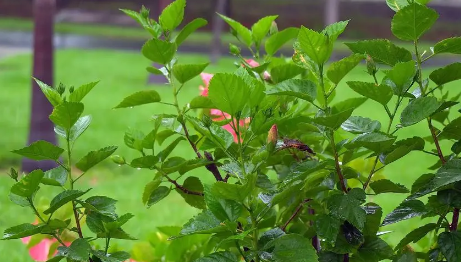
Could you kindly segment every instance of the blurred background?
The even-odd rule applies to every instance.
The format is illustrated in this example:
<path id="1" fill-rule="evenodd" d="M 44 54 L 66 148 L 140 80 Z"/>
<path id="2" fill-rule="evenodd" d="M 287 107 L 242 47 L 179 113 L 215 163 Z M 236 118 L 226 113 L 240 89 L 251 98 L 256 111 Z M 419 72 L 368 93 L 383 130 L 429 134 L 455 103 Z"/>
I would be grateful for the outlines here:
<path id="1" fill-rule="evenodd" d="M 130 18 L 120 12 L 120 8 L 139 10 L 143 4 L 151 10 L 151 16 L 157 18 L 162 9 L 169 4 L 170 0 L 0 0 L 0 211 L 0 231 L 19 223 L 31 222 L 35 219 L 31 211 L 14 206 L 8 199 L 7 193 L 13 182 L 6 174 L 11 166 L 27 172 L 39 168 L 50 169 L 51 163 L 26 161 L 9 152 L 41 138 L 59 144 L 48 116 L 53 109 L 32 80 L 33 76 L 52 86 L 63 84 L 76 87 L 92 81 L 101 81 L 85 100 L 85 113 L 93 116 L 92 124 L 75 146 L 75 158 L 79 159 L 89 151 L 112 145 L 120 146 L 116 154 L 124 156 L 129 160 L 138 156 L 123 144 L 124 132 L 131 128 L 149 132 L 153 125 L 149 120 L 153 114 L 168 113 L 172 110 L 162 105 L 152 105 L 121 111 L 111 109 L 127 95 L 140 90 L 155 88 L 167 102 L 171 97 L 171 91 L 164 83 L 164 79 L 149 75 L 145 68 L 150 63 L 138 52 L 149 35 Z M 218 12 L 227 15 L 249 27 L 263 16 L 278 14 L 277 22 L 279 29 L 303 26 L 317 30 L 337 21 L 351 19 L 348 27 L 335 47 L 333 61 L 351 54 L 343 43 L 364 39 L 385 38 L 395 40 L 389 27 L 394 13 L 387 5 L 385 0 L 188 0 L 183 25 L 197 17 L 205 18 L 210 23 L 189 38 L 180 49 L 179 60 L 183 63 L 213 62 L 205 71 L 211 73 L 234 70 L 233 59 L 227 52 L 228 43 L 238 43 L 229 32 L 228 27 L 214 14 Z M 136 222 L 127 223 L 127 231 L 141 240 L 135 243 L 115 242 L 115 246 L 136 250 L 144 249 L 155 236 L 158 226 L 180 226 L 199 211 L 184 203 L 180 195 L 173 192 L 166 200 L 147 210 L 142 204 L 141 199 L 144 186 L 156 175 L 145 171 L 135 171 L 106 161 L 88 174 L 80 184 L 81 188 L 94 187 L 93 195 L 106 194 L 119 200 L 118 207 L 120 213 L 134 213 Z M 424 37 L 421 47 L 427 51 L 436 42 L 445 38 L 461 35 L 461 0 L 433 0 L 429 5 L 440 13 L 440 18 L 433 29 Z M 426 172 L 434 160 L 416 151 L 409 156 L 406 163 L 397 162 L 388 167 L 383 175 L 388 176 L 405 185 L 411 185 L 416 175 Z M 24 244 L 20 240 L 0 242 L 0 261 L 32 261 Z M 396 227 L 390 225 L 384 230 L 395 230 L 385 237 L 394 245 L 412 229 L 421 225 L 422 221 L 413 219 Z M 199 94 L 198 86 L 204 83 L 198 77 L 183 89 L 179 103 L 186 103 Z M 367 103 L 355 113 L 380 120 L 382 111 Z M 431 72 L 431 67 L 444 65 L 461 59 L 445 54 L 427 64 L 426 73 Z M 396 195 L 395 199 L 372 199 L 382 205 L 385 212 L 390 212 L 404 197 Z M 42 207 L 48 206 L 56 190 L 48 189 L 37 197 L 37 203 Z M 399 134 L 403 138 L 417 134 L 428 135 L 425 126 L 418 125 Z M 361 66 L 348 77 L 355 80 L 372 81 Z M 182 144 L 176 154 L 191 159 L 194 154 L 186 144 Z M 338 88 L 338 98 L 359 96 L 346 88 Z M 210 180 L 205 172 L 198 170 L 191 173 L 206 182 Z M 279 55 L 292 56 L 291 42 L 283 48 Z M 412 44 L 397 42 L 401 46 L 411 49 Z"/>

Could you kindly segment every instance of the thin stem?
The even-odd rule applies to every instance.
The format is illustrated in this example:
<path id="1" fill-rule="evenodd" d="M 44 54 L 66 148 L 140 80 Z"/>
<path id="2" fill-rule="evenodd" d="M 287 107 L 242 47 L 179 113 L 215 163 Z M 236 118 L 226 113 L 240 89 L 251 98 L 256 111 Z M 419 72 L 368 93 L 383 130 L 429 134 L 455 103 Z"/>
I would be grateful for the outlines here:
<path id="1" fill-rule="evenodd" d="M 453 216 L 451 225 L 450 226 L 450 231 L 454 232 L 457 231 L 459 218 L 460 209 L 459 208 L 455 208 L 453 212 Z"/>
<path id="2" fill-rule="evenodd" d="M 437 150 L 437 153 L 443 165 L 444 163 L 445 165 L 446 161 L 443 154 L 437 137 L 434 127 L 433 127 L 431 118 L 428 118 L 428 125 L 433 139 Z"/>
<path id="3" fill-rule="evenodd" d="M 331 142 L 334 155 L 335 163 L 335 169 L 340 181 L 341 187 L 344 193 L 347 193 L 348 191 L 346 185 L 345 179 L 343 174 L 342 173 L 341 167 L 339 161 L 339 156 L 336 147 L 334 137 L 334 132 L 331 132 Z"/>
<path id="4" fill-rule="evenodd" d="M 363 185 L 363 190 L 367 190 L 366 189 L 371 181 L 371 180 L 373 176 L 373 174 L 377 173 L 376 172 L 375 169 L 377 165 L 379 157 L 377 157 L 379 156 L 375 157 L 374 163 L 370 173 L 366 181 Z"/>
<path id="5" fill-rule="evenodd" d="M 38 211 L 33 203 L 32 199 L 30 198 L 28 198 L 28 201 L 31 207 L 34 212 L 35 215 L 39 218 L 42 223 L 48 224 L 43 218 Z M 65 244 L 56 233 L 52 233 L 51 235 L 63 246 L 67 246 Z"/>
<path id="6" fill-rule="evenodd" d="M 110 242 L 111 238 L 109 237 L 106 238 L 105 252 L 106 256 L 108 254 L 108 250 L 110 245 Z"/>
<path id="7" fill-rule="evenodd" d="M 305 199 L 299 204 L 295 211 L 285 223 L 281 228 L 282 231 L 286 232 L 286 229 L 288 226 L 296 217 L 302 210 L 304 204 L 312 200 L 310 199 Z"/>
<path id="8" fill-rule="evenodd" d="M 237 240 L 235 240 L 235 243 L 236 247 L 238 250 L 240 254 L 244 260 L 245 262 L 249 262 L 248 261 L 245 256 L 239 245 Z"/>
<path id="9" fill-rule="evenodd" d="M 250 213 L 252 223 L 253 233 L 253 250 L 256 254 L 255 258 L 255 262 L 260 262 L 260 260 L 258 252 L 259 251 L 258 244 L 259 231 L 257 227 L 258 225 L 258 223 L 256 219 L 253 215 L 253 213 L 250 209 L 251 212 Z"/>
<path id="10" fill-rule="evenodd" d="M 200 192 L 192 191 L 179 184 L 176 180 L 171 179 L 167 174 L 160 169 L 159 168 L 155 168 L 160 172 L 161 172 L 166 179 L 171 183 L 177 187 L 175 188 L 177 188 L 187 194 L 200 196 L 204 196 L 204 193 Z"/>
<path id="11" fill-rule="evenodd" d="M 442 86 L 437 86 L 428 91 L 425 95 L 426 96 L 432 93 L 441 87 Z"/>

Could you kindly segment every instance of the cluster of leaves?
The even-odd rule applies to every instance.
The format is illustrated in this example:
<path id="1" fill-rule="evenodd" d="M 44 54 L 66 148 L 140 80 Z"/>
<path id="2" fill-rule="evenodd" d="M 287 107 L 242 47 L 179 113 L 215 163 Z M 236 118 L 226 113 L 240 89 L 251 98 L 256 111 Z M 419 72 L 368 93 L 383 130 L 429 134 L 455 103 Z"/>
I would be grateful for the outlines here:
<path id="1" fill-rule="evenodd" d="M 81 178 L 93 167 L 116 152 L 117 146 L 111 146 L 90 152 L 74 164 L 72 150 L 74 144 L 90 125 L 92 117 L 88 115 L 82 116 L 84 109 L 84 104 L 80 101 L 97 85 L 97 81 L 76 88 L 72 87 L 68 88 L 61 84 L 57 88 L 53 88 L 40 81 L 36 80 L 42 91 L 54 108 L 49 118 L 55 125 L 55 133 L 64 139 L 66 147 L 64 149 L 45 141 L 37 141 L 24 148 L 12 151 L 21 156 L 38 161 L 54 161 L 58 167 L 46 171 L 38 169 L 28 174 L 20 176 L 16 170 L 11 169 L 9 176 L 17 182 L 12 186 L 9 196 L 10 200 L 19 206 L 31 209 L 34 213 L 38 221 L 32 224 L 28 223 L 19 225 L 6 229 L 3 235 L 3 240 L 31 237 L 30 243 L 38 243 L 45 238 L 53 237 L 57 242 L 49 249 L 49 254 L 57 254 L 47 261 L 57 262 L 64 259 L 75 262 L 80 261 L 84 262 L 89 261 L 95 262 L 100 261 L 122 262 L 130 258 L 129 253 L 120 251 L 112 253 L 107 253 L 111 239 L 133 239 L 120 227 L 133 217 L 130 213 L 121 216 L 117 215 L 115 205 L 117 201 L 106 196 L 86 196 L 91 189 L 79 190 L 74 188 L 76 182 Z M 34 200 L 41 190 L 41 186 L 56 187 L 62 191 L 51 200 L 48 208 L 44 209 L 37 205 Z M 94 236 L 84 238 L 82 225 L 84 221 Z M 105 244 L 102 250 L 94 242 L 98 239 L 103 239 Z M 65 151 L 67 156 L 61 156 Z"/>

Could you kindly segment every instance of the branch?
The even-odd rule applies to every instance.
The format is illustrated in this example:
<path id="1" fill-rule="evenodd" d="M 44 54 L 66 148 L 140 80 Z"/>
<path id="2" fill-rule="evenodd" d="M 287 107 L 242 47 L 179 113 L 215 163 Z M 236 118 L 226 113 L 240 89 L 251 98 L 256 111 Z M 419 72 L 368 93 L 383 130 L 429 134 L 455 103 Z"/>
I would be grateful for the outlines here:
<path id="1" fill-rule="evenodd" d="M 427 119 L 430 131 L 436 147 L 437 151 L 437 153 L 443 165 L 447 162 L 446 161 L 442 152 L 441 149 L 437 136 L 435 132 L 435 130 L 432 124 L 432 122 L 430 118 Z"/>
<path id="2" fill-rule="evenodd" d="M 199 159 L 203 158 L 202 156 L 198 150 L 194 142 L 190 139 L 190 135 L 189 134 L 186 126 L 185 123 L 181 121 L 182 122 L 180 122 L 185 134 L 186 138 L 194 151 Z"/>
<path id="3" fill-rule="evenodd" d="M 164 175 L 168 181 L 176 186 L 176 188 L 180 189 L 182 191 L 187 194 L 200 196 L 204 196 L 204 193 L 193 191 L 192 191 L 177 183 L 177 181 L 170 178 L 165 174 Z"/>
<path id="4" fill-rule="evenodd" d="M 295 211 L 291 216 L 281 228 L 281 230 L 285 232 L 287 227 L 295 218 L 301 211 L 303 207 L 304 204 L 312 200 L 313 199 L 304 199 L 299 205 Z"/>
<path id="5" fill-rule="evenodd" d="M 217 182 L 218 181 L 224 181 L 215 163 L 211 163 L 211 164 L 205 166 L 214 176 Z M 209 152 L 205 151 L 204 154 L 207 160 L 211 161 L 215 161 L 214 160 L 212 156 Z"/>

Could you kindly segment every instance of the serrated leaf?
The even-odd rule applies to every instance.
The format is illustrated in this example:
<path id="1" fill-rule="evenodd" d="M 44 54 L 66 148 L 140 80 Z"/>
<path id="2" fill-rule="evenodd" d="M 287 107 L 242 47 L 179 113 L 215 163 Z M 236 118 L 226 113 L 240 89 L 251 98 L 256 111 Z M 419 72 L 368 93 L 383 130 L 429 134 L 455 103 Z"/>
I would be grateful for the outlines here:
<path id="1" fill-rule="evenodd" d="M 331 243 L 334 243 L 340 230 L 341 222 L 338 218 L 334 217 L 324 214 L 317 216 L 315 223 L 316 232 L 318 236 L 319 237 Z"/>
<path id="2" fill-rule="evenodd" d="M 147 156 L 146 156 L 134 159 L 132 161 L 130 164 L 131 167 L 136 168 L 143 168 L 152 169 L 154 168 L 156 163 L 158 163 L 159 159 L 157 156 L 149 155 Z"/>
<path id="3" fill-rule="evenodd" d="M 272 88 L 267 91 L 266 90 L 266 94 L 271 95 L 283 95 L 292 96 L 311 102 L 315 100 L 317 93 L 316 84 L 309 80 L 295 79 L 290 79 L 280 83 L 276 85 Z"/>
<path id="4" fill-rule="evenodd" d="M 178 27 L 181 23 L 184 17 L 184 10 L 186 6 L 186 1 L 184 0 L 175 0 L 164 9 L 159 17 L 159 22 L 163 29 L 168 31 L 172 31 Z"/>
<path id="5" fill-rule="evenodd" d="M 103 215 L 110 216 L 108 217 L 113 217 L 117 216 L 115 211 L 116 209 L 115 205 L 117 201 L 117 200 L 104 196 L 93 196 L 84 201 L 86 202 L 86 203 L 91 205 L 91 207 L 95 209 L 93 210 Z"/>
<path id="6" fill-rule="evenodd" d="M 239 260 L 235 254 L 231 252 L 227 251 L 219 251 L 221 252 L 216 252 L 203 257 L 193 261 L 195 262 L 238 262 Z"/>
<path id="7" fill-rule="evenodd" d="M 213 122 L 209 129 L 204 126 L 202 122 L 196 118 L 186 116 L 187 120 L 193 125 L 196 131 L 217 145 L 221 145 L 225 147 L 225 148 L 229 148 L 234 142 L 234 140 L 233 135 L 221 127 L 214 123 Z"/>
<path id="8" fill-rule="evenodd" d="M 345 43 L 353 53 L 368 54 L 373 58 L 375 62 L 392 66 L 400 62 L 405 62 L 410 61 L 413 59 L 410 52 L 404 48 L 399 47 L 392 43 L 386 39 L 378 39 L 374 40 L 367 40 L 361 41 L 354 43 Z"/>
<path id="9" fill-rule="evenodd" d="M 442 68 L 440 68 L 434 71 L 430 74 L 430 79 L 435 83 L 440 86 L 453 81 L 460 80 L 461 78 L 461 63 L 454 63 L 449 65 Z"/>
<path id="10" fill-rule="evenodd" d="M 212 102 L 210 98 L 203 96 L 198 96 L 194 98 L 193 98 L 189 104 L 190 108 L 193 109 L 200 109 L 204 108 L 209 109 L 216 108 Z"/>
<path id="11" fill-rule="evenodd" d="M 35 170 L 28 174 L 22 177 L 20 181 L 13 185 L 11 189 L 11 193 L 18 196 L 22 197 L 27 198 L 31 197 L 38 189 L 41 181 L 44 176 L 44 172 L 43 171 L 38 169 L 39 170 Z"/>
<path id="12" fill-rule="evenodd" d="M 147 202 L 147 206 L 150 207 L 163 199 L 168 196 L 171 191 L 170 188 L 169 188 L 165 186 L 160 186 L 153 190 L 149 197 Z"/>
<path id="13" fill-rule="evenodd" d="M 70 130 L 79 119 L 84 109 L 84 105 L 82 103 L 72 102 L 63 102 L 55 107 L 52 113 L 49 118 L 54 124 L 61 127 L 65 130 Z"/>
<path id="14" fill-rule="evenodd" d="M 69 138 L 70 141 L 74 141 L 87 129 L 91 122 L 91 116 L 87 115 L 89 116 L 86 116 L 80 117 L 72 127 L 69 132 L 69 134 L 67 134 L 67 132 L 64 128 L 59 126 L 55 126 L 54 131 L 59 135 L 65 138 Z"/>
<path id="15" fill-rule="evenodd" d="M 363 96 L 371 99 L 378 102 L 383 105 L 385 105 L 389 102 L 393 95 L 393 91 L 392 90 L 389 86 L 385 85 L 376 85 L 375 83 L 371 83 L 355 81 L 350 81 L 346 83 L 348 84 L 348 86 L 356 92 Z"/>
<path id="16" fill-rule="evenodd" d="M 81 238 L 74 240 L 70 246 L 69 245 L 68 251 L 67 258 L 72 260 L 75 261 L 84 262 L 88 261 L 91 248 L 90 244 L 85 239 Z"/>
<path id="17" fill-rule="evenodd" d="M 410 126 L 415 124 L 429 117 L 438 110 L 441 104 L 435 97 L 420 97 L 411 101 L 403 111 L 402 111 L 400 119 L 403 126 Z"/>
<path id="18" fill-rule="evenodd" d="M 417 3 L 411 3 L 396 13 L 392 20 L 391 27 L 392 33 L 398 38 L 405 41 L 417 41 L 424 33 L 430 29 L 439 17 L 438 13 L 432 9 Z"/>
<path id="19" fill-rule="evenodd" d="M 311 240 L 296 234 L 289 234 L 280 237 L 274 240 L 274 249 L 272 255 L 273 261 L 278 262 L 284 262 L 288 261 L 295 262 L 317 262 L 318 258 L 317 254 L 311 243 Z"/>
<path id="20" fill-rule="evenodd" d="M 457 54 L 461 54 L 461 37 L 455 37 L 451 38 L 445 39 L 437 43 L 434 47 L 434 54 L 446 53 Z"/>
<path id="21" fill-rule="evenodd" d="M 337 84 L 353 69 L 365 58 L 362 54 L 354 54 L 350 56 L 349 56 L 331 64 L 328 69 L 327 71 L 327 75 L 330 80 L 334 83 Z"/>
<path id="22" fill-rule="evenodd" d="M 136 12 L 131 10 L 123 9 L 119 9 L 124 13 L 129 16 L 137 22 L 154 37 L 157 38 L 162 37 L 160 36 L 164 33 L 160 25 L 155 21 L 149 18 L 149 10 L 145 8 L 141 10 L 141 13 Z M 147 17 L 142 14 L 146 12 L 147 10 Z"/>
<path id="23" fill-rule="evenodd" d="M 96 251 L 92 251 L 92 252 L 96 257 L 100 259 L 101 262 L 122 262 L 126 261 L 130 259 L 130 254 L 122 251 L 108 254 L 106 254 L 106 252 L 99 250 L 94 250 Z"/>
<path id="24" fill-rule="evenodd" d="M 405 220 L 425 214 L 427 212 L 424 203 L 418 200 L 407 200 L 403 202 L 402 202 L 399 206 L 386 216 L 382 224 L 382 226 L 383 226 L 399 222 L 400 221 Z"/>
<path id="25" fill-rule="evenodd" d="M 356 227 L 361 231 L 364 227 L 366 219 L 366 214 L 365 210 L 360 207 L 361 203 L 362 202 L 350 195 L 336 194 L 338 195 L 333 195 L 329 198 L 327 202 L 328 208 L 330 210 L 330 214 L 342 220 L 346 220 Z"/>
<path id="26" fill-rule="evenodd" d="M 371 183 L 370 186 L 376 194 L 389 193 L 408 193 L 410 192 L 405 186 L 398 184 L 386 179 L 380 179 L 382 180 L 378 180 Z"/>
<path id="27" fill-rule="evenodd" d="M 396 95 L 401 96 L 409 89 L 413 81 L 415 73 L 415 65 L 414 61 L 404 62 L 398 63 L 390 70 L 386 72 L 387 78 L 391 80 L 393 84 L 394 92 Z"/>
<path id="28" fill-rule="evenodd" d="M 409 4 L 408 0 L 386 0 L 387 4 L 392 10 L 396 11 L 396 12 L 401 10 L 403 8 Z"/>
<path id="29" fill-rule="evenodd" d="M 310 59 L 314 61 L 317 65 L 326 63 L 329 59 L 333 50 L 333 46 L 334 40 L 323 34 L 312 30 L 305 27 L 301 26 L 298 37 L 298 40 L 302 49 Z"/>
<path id="30" fill-rule="evenodd" d="M 403 157 L 412 151 L 417 150 L 423 150 L 424 148 L 425 143 L 423 139 L 419 137 L 412 137 L 414 138 L 410 138 L 398 141 L 392 147 L 392 148 L 383 153 L 379 155 L 379 159 L 381 163 L 387 165 Z"/>
<path id="31" fill-rule="evenodd" d="M 207 207 L 203 196 L 194 195 L 185 193 L 181 190 L 180 189 L 176 189 L 177 192 L 183 197 L 187 204 L 191 205 L 193 207 L 200 209 L 206 209 Z M 183 187 L 191 191 L 198 192 L 204 192 L 204 187 L 201 182 L 199 178 L 195 177 L 187 177 L 183 184 Z"/>
<path id="32" fill-rule="evenodd" d="M 243 209 L 242 205 L 233 200 L 224 199 L 212 193 L 212 188 L 208 185 L 204 185 L 204 198 L 207 208 L 213 213 L 215 217 L 222 221 L 226 221 L 227 220 L 231 221 L 235 221 L 239 218 L 242 213 Z"/>
<path id="33" fill-rule="evenodd" d="M 48 100 L 53 106 L 54 107 L 58 106 L 62 101 L 62 99 L 59 93 L 59 92 L 50 86 L 35 78 L 34 79 L 36 83 L 37 83 L 40 88 L 42 92 Z"/>
<path id="34" fill-rule="evenodd" d="M 114 108 L 124 108 L 137 106 L 152 103 L 160 102 L 161 100 L 160 96 L 157 91 L 151 90 L 147 90 L 143 91 L 140 91 L 133 94 L 127 97 L 118 105 Z"/>
<path id="35" fill-rule="evenodd" d="M 381 128 L 381 124 L 379 121 L 370 119 L 368 118 L 357 116 L 352 116 L 342 124 L 341 127 L 343 130 L 356 134 L 371 133 L 369 132 L 379 131 Z"/>
<path id="36" fill-rule="evenodd" d="M 246 104 L 250 94 L 250 90 L 248 86 L 243 79 L 235 75 L 231 74 L 219 73 L 214 75 L 210 82 L 209 89 L 209 97 L 215 106 L 220 110 L 228 113 L 232 115 L 242 111 Z"/>
<path id="37" fill-rule="evenodd" d="M 34 225 L 27 223 L 19 225 L 12 227 L 11 227 L 5 230 L 3 234 L 2 240 L 17 239 L 26 237 L 34 235 L 41 233 L 42 228 L 43 229 L 44 225 Z"/>
<path id="38" fill-rule="evenodd" d="M 453 232 L 444 232 L 439 235 L 438 240 L 438 244 L 443 254 L 447 260 L 449 262 L 455 262 L 460 261 L 461 257 L 461 233 L 457 231 Z"/>
<path id="39" fill-rule="evenodd" d="M 226 231 L 228 229 L 223 225 L 222 225 L 220 220 L 215 217 L 212 212 L 208 210 L 205 210 L 199 214 L 191 219 L 185 224 L 181 230 L 180 235 L 204 234 L 208 234 Z"/>
<path id="40" fill-rule="evenodd" d="M 332 106 L 332 114 L 334 114 L 351 109 L 355 110 L 355 109 L 359 107 L 368 100 L 367 98 L 363 97 L 358 97 L 354 98 L 351 98 L 343 100 L 337 103 Z"/>
<path id="41" fill-rule="evenodd" d="M 153 62 L 163 65 L 168 64 L 174 57 L 177 51 L 177 47 L 175 43 L 168 42 L 163 40 L 153 38 L 153 39 L 149 40 L 143 45 L 142 50 L 142 54 L 147 58 Z"/>
<path id="42" fill-rule="evenodd" d="M 267 16 L 262 18 L 255 23 L 252 27 L 252 37 L 255 42 L 258 45 L 266 36 L 268 34 L 271 27 L 273 21 L 278 18 L 278 14 L 273 16 Z"/>
<path id="43" fill-rule="evenodd" d="M 98 80 L 97 82 L 93 82 L 86 84 L 83 85 L 74 90 L 69 96 L 69 102 L 79 102 L 96 86 L 99 82 Z"/>
<path id="44" fill-rule="evenodd" d="M 412 242 L 415 243 L 425 236 L 431 231 L 435 229 L 436 229 L 437 225 L 434 223 L 430 223 L 415 229 L 409 233 L 396 245 L 395 250 L 398 250 L 405 247 L 407 245 Z"/>
<path id="45" fill-rule="evenodd" d="M 60 193 L 52 199 L 50 206 L 46 211 L 45 209 L 44 214 L 51 214 L 53 213 L 58 209 L 67 203 L 75 200 L 89 191 L 90 191 L 90 189 L 85 191 L 75 190 L 67 190 Z"/>
<path id="46" fill-rule="evenodd" d="M 208 63 L 204 63 L 202 64 L 182 64 L 184 65 L 178 64 L 174 64 L 172 72 L 176 79 L 182 84 L 192 79 L 202 73 L 205 68 L 210 64 Z"/>
<path id="47" fill-rule="evenodd" d="M 31 144 L 27 147 L 21 148 L 23 149 L 13 150 L 12 153 L 18 154 L 31 159 L 39 161 L 40 160 L 54 160 L 54 161 L 58 160 L 60 156 L 64 151 L 64 149 L 58 147 L 46 141 L 40 140 Z"/>
<path id="48" fill-rule="evenodd" d="M 349 119 L 353 111 L 353 109 L 349 109 L 338 113 L 328 116 L 317 117 L 312 120 L 315 123 L 335 130 L 339 128 L 347 119 Z"/>
<path id="49" fill-rule="evenodd" d="M 306 70 L 292 63 L 287 63 L 285 64 L 277 65 L 272 67 L 270 72 L 271 80 L 276 84 L 280 83 L 286 80 L 294 80 L 296 79 L 291 79 L 302 73 Z M 304 80 L 307 81 L 309 80 Z"/>
<path id="50" fill-rule="evenodd" d="M 251 46 L 252 42 L 252 35 L 251 31 L 240 23 L 230 18 L 218 13 L 219 16 L 235 31 L 238 35 L 239 40 L 243 42 L 247 47 Z"/>
<path id="51" fill-rule="evenodd" d="M 391 147 L 394 142 L 396 138 L 383 133 L 373 132 L 375 133 L 368 133 L 362 134 L 357 136 L 344 146 L 347 148 L 352 149 L 362 147 L 366 148 L 375 152 L 382 152 Z"/>
<path id="52" fill-rule="evenodd" d="M 117 150 L 117 146 L 109 146 L 111 147 L 106 147 L 98 150 L 96 151 L 92 151 L 90 152 L 76 163 L 76 167 L 82 171 L 85 172 L 102 161 L 104 160 L 111 155 Z"/>
<path id="53" fill-rule="evenodd" d="M 207 25 L 208 23 L 205 19 L 201 18 L 196 18 L 183 27 L 176 37 L 174 41 L 176 42 L 177 46 L 181 45 L 187 38 L 190 35 L 198 29 Z"/>
<path id="54" fill-rule="evenodd" d="M 383 240 L 376 236 L 368 237 L 365 239 L 365 243 L 363 243 L 354 255 L 359 261 L 364 261 L 368 262 L 381 261 L 385 259 L 389 259 L 392 258 L 393 252 L 392 248 Z"/>
<path id="55" fill-rule="evenodd" d="M 43 178 L 41 179 L 41 183 L 46 185 L 59 186 L 63 186 L 67 180 L 68 175 L 66 170 L 61 166 L 60 166 L 53 169 L 51 169 L 45 172 Z"/>
<path id="56" fill-rule="evenodd" d="M 266 41 L 265 44 L 265 50 L 268 56 L 272 56 L 285 44 L 292 39 L 294 39 L 298 36 L 299 32 L 298 28 L 291 27 L 283 30 L 270 36 Z"/>
<path id="57" fill-rule="evenodd" d="M 381 218 L 383 214 L 382 208 L 378 205 L 374 203 L 367 203 L 364 208 L 366 212 L 366 219 L 365 226 L 363 232 L 364 236 L 376 236 L 376 235 L 379 230 L 381 223 Z"/>
<path id="58" fill-rule="evenodd" d="M 164 162 L 180 142 L 186 140 L 184 137 L 178 137 L 169 145 L 157 155 L 158 158 L 160 162 Z"/>
<path id="59" fill-rule="evenodd" d="M 461 138 L 461 131 L 460 133 L 461 127 L 461 117 L 458 117 L 450 122 L 449 124 L 445 126 L 439 136 L 439 139 L 451 139 L 460 140 Z"/>

